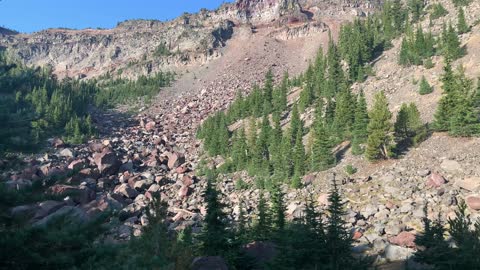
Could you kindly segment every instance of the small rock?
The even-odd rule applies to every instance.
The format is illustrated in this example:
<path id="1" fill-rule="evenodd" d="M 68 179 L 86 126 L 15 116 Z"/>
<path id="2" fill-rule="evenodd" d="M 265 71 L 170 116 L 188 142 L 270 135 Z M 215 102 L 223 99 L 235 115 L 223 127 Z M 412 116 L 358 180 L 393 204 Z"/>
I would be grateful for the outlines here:
<path id="1" fill-rule="evenodd" d="M 469 208 L 473 210 L 480 210 L 480 196 L 474 195 L 473 195 L 466 198 L 466 203 Z"/>
<path id="2" fill-rule="evenodd" d="M 449 173 L 461 172 L 462 170 L 460 163 L 454 160 L 445 160 L 441 163 L 440 167 L 444 170 Z"/>
<path id="3" fill-rule="evenodd" d="M 445 184 L 446 182 L 444 177 L 437 173 L 432 173 L 428 178 L 427 182 L 426 183 L 427 186 L 430 187 L 434 188 L 438 188 Z"/>
<path id="4" fill-rule="evenodd" d="M 123 195 L 124 197 L 131 198 L 136 198 L 134 197 L 138 196 L 138 192 L 127 184 L 125 183 L 118 186 L 114 189 L 114 193 L 117 194 Z"/>
<path id="5" fill-rule="evenodd" d="M 415 238 L 415 234 L 414 234 L 410 232 L 404 231 L 389 239 L 389 241 L 390 243 L 404 247 L 415 248 L 415 244 L 414 242 Z"/>
<path id="6" fill-rule="evenodd" d="M 480 177 L 469 177 L 462 180 L 458 180 L 455 182 L 455 186 L 459 187 L 466 190 L 473 192 L 478 190 L 480 186 Z"/>

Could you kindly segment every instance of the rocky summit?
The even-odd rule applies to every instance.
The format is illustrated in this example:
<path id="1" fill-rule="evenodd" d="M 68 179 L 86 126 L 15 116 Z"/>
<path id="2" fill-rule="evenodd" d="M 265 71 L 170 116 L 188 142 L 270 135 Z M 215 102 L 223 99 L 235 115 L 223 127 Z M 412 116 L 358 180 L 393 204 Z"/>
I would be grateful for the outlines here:
<path id="1" fill-rule="evenodd" d="M 28 34 L 0 27 L 0 119 L 6 123 L 0 132 L 0 227 L 2 251 L 19 249 L 9 258 L 0 255 L 0 268 L 13 269 L 102 268 L 109 269 L 353 269 L 480 269 L 480 263 L 474 255 L 479 246 L 480 190 L 480 87 L 478 68 L 480 60 L 480 2 L 464 0 L 411 1 L 238 0 L 211 10 L 203 9 L 194 14 L 186 13 L 171 21 L 127 20 L 110 29 L 50 29 Z M 60 260 L 49 256 L 49 252 L 62 254 Z"/>

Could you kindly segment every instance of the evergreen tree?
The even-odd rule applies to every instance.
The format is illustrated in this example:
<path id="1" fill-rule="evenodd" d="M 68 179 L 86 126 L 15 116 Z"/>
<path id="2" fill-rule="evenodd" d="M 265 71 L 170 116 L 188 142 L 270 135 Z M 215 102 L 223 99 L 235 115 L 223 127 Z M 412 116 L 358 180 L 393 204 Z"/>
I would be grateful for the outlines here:
<path id="1" fill-rule="evenodd" d="M 257 148 L 260 152 L 260 156 L 262 165 L 261 167 L 265 172 L 269 174 L 269 163 L 270 157 L 269 148 L 270 138 L 271 128 L 270 123 L 268 117 L 268 115 L 264 115 L 262 122 L 262 123 L 259 136 L 257 142 Z"/>
<path id="2" fill-rule="evenodd" d="M 369 114 L 370 121 L 368 125 L 368 133 L 369 135 L 367 140 L 366 157 L 371 161 L 383 158 L 388 158 L 390 155 L 390 150 L 393 144 L 391 135 L 392 127 L 391 121 L 392 115 L 388 108 L 388 103 L 385 95 L 383 91 L 376 94 L 374 100 L 374 104 Z"/>
<path id="3" fill-rule="evenodd" d="M 337 142 L 339 142 L 346 138 L 350 138 L 355 114 L 355 104 L 356 102 L 348 88 L 337 95 L 337 99 L 335 111 L 334 121 L 333 123 L 336 134 Z"/>
<path id="4" fill-rule="evenodd" d="M 284 198 L 285 194 L 282 191 L 280 185 L 276 184 L 273 187 L 273 189 L 271 199 L 272 204 L 271 209 L 272 222 L 273 228 L 277 233 L 277 234 L 281 235 L 284 230 L 285 230 L 286 222 L 285 212 L 287 210 L 285 205 Z"/>
<path id="5" fill-rule="evenodd" d="M 433 92 L 433 86 L 432 88 L 426 79 L 425 76 L 422 76 L 422 78 L 420 82 L 419 93 L 420 95 L 424 95 L 429 94 Z"/>
<path id="6" fill-rule="evenodd" d="M 462 47 L 461 49 L 460 42 L 460 41 L 457 33 L 451 24 L 449 24 L 447 28 L 445 25 L 444 25 L 441 37 L 442 44 L 441 42 L 442 52 L 443 56 L 448 60 L 446 61 L 452 61 L 457 59 L 464 55 L 464 51 Z"/>
<path id="7" fill-rule="evenodd" d="M 324 124 L 320 122 L 315 125 L 314 130 L 314 139 L 313 143 L 311 156 L 310 160 L 311 162 L 310 166 L 312 171 L 326 170 L 335 164 L 335 158 L 331 151 L 331 144 L 327 133 Z"/>
<path id="8" fill-rule="evenodd" d="M 356 155 L 363 153 L 363 151 L 360 145 L 366 142 L 368 137 L 368 133 L 367 129 L 369 121 L 366 101 L 365 96 L 362 89 L 358 97 L 357 105 L 355 109 L 355 119 L 353 127 L 352 153 Z"/>
<path id="9" fill-rule="evenodd" d="M 404 103 L 401 107 L 400 111 L 398 112 L 396 121 L 394 125 L 395 133 L 397 140 L 404 142 L 408 144 L 412 143 L 412 139 L 419 133 L 423 125 L 420 118 L 420 114 L 414 102 L 408 105 Z"/>
<path id="10" fill-rule="evenodd" d="M 403 66 L 407 66 L 410 65 L 409 46 L 408 42 L 406 38 L 403 38 L 402 41 L 399 56 L 399 64 Z"/>
<path id="11" fill-rule="evenodd" d="M 464 12 L 463 8 L 460 7 L 458 10 L 458 17 L 457 28 L 458 34 L 462 34 L 466 33 L 470 31 L 470 27 L 468 25 L 466 21 Z"/>
<path id="12" fill-rule="evenodd" d="M 257 207 L 257 212 L 256 219 L 253 226 L 253 236 L 254 240 L 262 241 L 265 240 L 269 239 L 272 225 L 271 223 L 271 219 L 267 205 L 266 201 L 262 192 L 260 192 L 259 199 Z"/>
<path id="13" fill-rule="evenodd" d="M 287 107 L 287 102 L 288 84 L 289 76 L 287 72 L 285 72 L 281 83 L 280 86 L 275 89 L 273 99 L 273 107 L 275 112 L 282 113 Z"/>
<path id="14" fill-rule="evenodd" d="M 297 131 L 293 153 L 294 155 L 294 175 L 299 177 L 305 174 L 305 150 L 303 142 L 303 129 L 301 125 L 300 127 Z"/>
<path id="15" fill-rule="evenodd" d="M 305 247 L 305 250 L 307 250 L 310 256 L 313 267 L 313 269 L 319 269 L 321 265 L 324 265 L 326 260 L 326 244 L 325 225 L 321 214 L 315 208 L 315 204 L 311 195 L 306 203 L 305 214 L 304 220 L 307 230 L 307 236 L 304 243 Z"/>
<path id="16" fill-rule="evenodd" d="M 327 208 L 329 214 L 326 229 L 326 249 L 329 261 L 328 264 L 330 269 L 355 269 L 352 264 L 353 260 L 351 253 L 351 248 L 353 240 L 346 226 L 346 222 L 342 218 L 346 215 L 345 206 L 345 202 L 343 202 L 335 179 L 333 180 L 332 187 L 328 197 L 329 205 Z"/>
<path id="17" fill-rule="evenodd" d="M 229 249 L 229 239 L 226 221 L 226 215 L 223 211 L 224 206 L 220 201 L 218 192 L 213 185 L 212 180 L 208 180 L 204 198 L 207 204 L 206 209 L 206 215 L 203 224 L 202 232 L 198 236 L 200 254 L 207 256 L 216 256 L 225 254 Z"/>
<path id="18" fill-rule="evenodd" d="M 293 163 L 292 154 L 293 150 L 290 132 L 291 134 L 291 129 L 289 129 L 284 135 L 282 138 L 281 153 L 282 158 L 281 161 L 281 165 L 275 173 L 277 177 L 283 180 L 289 177 L 293 174 Z"/>
<path id="19" fill-rule="evenodd" d="M 450 123 L 450 118 L 453 113 L 455 106 L 455 81 L 455 77 L 453 72 L 449 61 L 448 60 L 444 68 L 444 73 L 442 76 L 441 80 L 443 84 L 442 88 L 444 92 L 444 95 L 439 102 L 436 112 L 434 116 L 434 120 L 433 127 L 438 131 L 448 131 Z"/>
<path id="20" fill-rule="evenodd" d="M 269 149 L 270 155 L 270 159 L 273 170 L 274 175 L 278 176 L 279 173 L 283 171 L 284 168 L 282 168 L 283 164 L 282 163 L 283 156 L 282 155 L 282 130 L 280 122 L 280 118 L 279 113 L 275 112 L 272 115 L 274 126 L 271 132 Z"/>
<path id="21" fill-rule="evenodd" d="M 290 129 L 291 141 L 294 146 L 295 144 L 297 135 L 299 130 L 301 130 L 303 133 L 302 126 L 300 116 L 297 105 L 295 104 L 293 107 L 291 115 L 290 125 Z"/>
<path id="22" fill-rule="evenodd" d="M 248 160 L 247 151 L 247 147 L 245 131 L 243 127 L 238 131 L 236 132 L 234 137 L 233 140 L 232 153 L 231 153 L 234 165 L 238 171 L 239 170 L 244 169 L 246 165 Z"/>

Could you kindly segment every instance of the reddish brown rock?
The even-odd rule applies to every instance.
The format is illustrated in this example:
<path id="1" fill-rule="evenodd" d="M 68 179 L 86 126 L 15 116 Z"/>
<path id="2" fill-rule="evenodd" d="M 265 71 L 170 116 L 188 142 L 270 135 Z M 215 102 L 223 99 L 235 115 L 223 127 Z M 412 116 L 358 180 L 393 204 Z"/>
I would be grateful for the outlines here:
<path id="1" fill-rule="evenodd" d="M 428 178 L 426 184 L 428 187 L 437 188 L 441 187 L 442 185 L 446 183 L 444 177 L 437 173 L 433 173 L 428 176 Z"/>
<path id="2" fill-rule="evenodd" d="M 114 189 L 114 193 L 129 198 L 135 198 L 137 195 L 138 197 L 138 192 L 127 184 L 121 184 Z"/>
<path id="3" fill-rule="evenodd" d="M 466 203 L 469 208 L 473 210 L 480 210 L 480 196 L 474 195 L 473 195 L 466 198 Z"/>
<path id="4" fill-rule="evenodd" d="M 184 162 L 185 164 L 185 158 L 183 154 L 177 153 L 173 153 L 168 156 L 168 166 L 170 169 L 174 169 L 183 164 Z"/>
<path id="5" fill-rule="evenodd" d="M 108 149 L 104 149 L 101 153 L 95 153 L 93 157 L 94 161 L 98 168 L 101 174 L 105 176 L 112 175 L 117 173 L 121 165 L 121 163 L 115 153 Z"/>
<path id="6" fill-rule="evenodd" d="M 64 141 L 59 138 L 55 138 L 52 142 L 52 146 L 56 148 L 63 148 L 65 145 Z"/>
<path id="7" fill-rule="evenodd" d="M 76 171 L 81 169 L 85 167 L 85 162 L 82 160 L 76 160 L 72 161 L 68 166 L 68 169 Z"/>
<path id="8" fill-rule="evenodd" d="M 66 196 L 70 196 L 73 200 L 75 202 L 81 204 L 85 204 L 95 199 L 96 196 L 95 191 L 89 188 L 84 186 L 78 187 L 69 186 L 65 185 L 55 185 L 51 187 L 50 186 L 49 192 L 50 194 L 55 195 L 66 197 Z"/>
<path id="9" fill-rule="evenodd" d="M 145 125 L 145 130 L 150 131 L 154 129 L 156 125 L 157 124 L 153 121 L 151 121 L 146 124 Z"/>
<path id="10" fill-rule="evenodd" d="M 94 152 L 101 153 L 105 147 L 102 143 L 90 143 L 88 146 L 89 149 Z"/>
<path id="11" fill-rule="evenodd" d="M 188 196 L 190 192 L 190 190 L 188 186 L 183 186 L 179 189 L 178 194 L 178 195 L 180 198 L 184 198 Z"/>
<path id="12" fill-rule="evenodd" d="M 352 236 L 353 241 L 354 240 L 357 240 L 361 238 L 363 235 L 363 233 L 361 231 L 357 230 L 356 229 Z"/>
<path id="13" fill-rule="evenodd" d="M 187 166 L 185 166 L 185 164 L 182 165 L 176 168 L 176 173 L 181 174 L 186 173 L 188 170 Z"/>
<path id="14" fill-rule="evenodd" d="M 184 175 L 182 179 L 182 183 L 183 185 L 188 187 L 192 185 L 193 183 L 194 185 L 194 182 L 192 178 L 193 177 L 187 176 L 189 175 Z"/>
<path id="15" fill-rule="evenodd" d="M 414 234 L 410 232 L 404 231 L 402 232 L 396 236 L 389 239 L 389 242 L 396 245 L 403 246 L 401 247 L 415 248 L 415 244 L 414 242 L 415 238 L 415 234 Z"/>

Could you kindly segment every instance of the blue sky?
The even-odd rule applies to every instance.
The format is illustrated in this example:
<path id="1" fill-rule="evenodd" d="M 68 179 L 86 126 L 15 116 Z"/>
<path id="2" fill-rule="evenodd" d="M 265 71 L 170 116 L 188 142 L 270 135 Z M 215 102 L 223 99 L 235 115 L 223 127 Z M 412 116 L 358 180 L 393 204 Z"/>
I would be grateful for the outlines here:
<path id="1" fill-rule="evenodd" d="M 63 27 L 79 29 L 91 27 L 113 28 L 118 22 L 130 19 L 151 19 L 166 20 L 174 18 L 186 12 L 192 13 L 197 11 L 201 8 L 214 9 L 224 2 L 232 2 L 232 0 L 0 0 L 0 25 L 15 30 L 22 32 L 31 32 L 54 27 Z"/>

